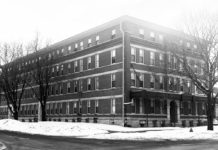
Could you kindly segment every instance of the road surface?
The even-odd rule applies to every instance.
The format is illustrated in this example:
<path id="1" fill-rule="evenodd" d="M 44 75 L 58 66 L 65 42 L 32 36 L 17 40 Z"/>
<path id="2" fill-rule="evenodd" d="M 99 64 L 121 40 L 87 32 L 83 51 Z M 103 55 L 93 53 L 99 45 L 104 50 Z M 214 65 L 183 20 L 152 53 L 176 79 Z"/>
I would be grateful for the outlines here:
<path id="1" fill-rule="evenodd" d="M 52 137 L 36 135 L 30 135 L 17 133 L 13 133 L 5 131 L 0 131 L 0 146 L 4 145 L 8 147 L 3 150 L 103 150 L 130 150 L 128 149 L 135 150 L 145 149 L 152 150 L 184 150 L 182 149 L 189 150 L 213 150 L 218 149 L 218 141 L 181 141 L 177 142 L 173 141 L 165 141 L 161 142 L 149 141 L 151 142 L 145 141 L 131 141 L 109 140 L 86 139 L 69 138 L 63 137 Z"/>

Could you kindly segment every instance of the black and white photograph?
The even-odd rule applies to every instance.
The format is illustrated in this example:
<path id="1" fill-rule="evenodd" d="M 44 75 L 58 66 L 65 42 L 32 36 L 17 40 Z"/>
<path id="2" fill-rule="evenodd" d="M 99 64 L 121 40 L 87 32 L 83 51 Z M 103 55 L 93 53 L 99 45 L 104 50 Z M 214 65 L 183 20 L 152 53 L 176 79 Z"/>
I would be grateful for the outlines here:
<path id="1" fill-rule="evenodd" d="M 214 0 L 0 0 L 0 141 L 0 150 L 218 150 L 218 1 Z"/>

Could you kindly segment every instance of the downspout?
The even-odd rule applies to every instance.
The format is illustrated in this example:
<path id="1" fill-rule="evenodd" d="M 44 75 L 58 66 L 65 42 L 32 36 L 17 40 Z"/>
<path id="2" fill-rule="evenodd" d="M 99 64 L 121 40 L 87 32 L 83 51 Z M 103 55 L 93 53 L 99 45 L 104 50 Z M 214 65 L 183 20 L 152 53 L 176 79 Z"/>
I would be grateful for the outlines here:
<path id="1" fill-rule="evenodd" d="M 125 50 L 125 46 L 124 42 L 125 38 L 124 39 L 125 35 L 123 28 L 123 25 L 122 27 L 123 23 L 123 20 L 121 20 L 120 23 L 120 30 L 122 34 L 122 46 L 123 60 L 123 66 L 122 81 L 122 88 L 123 86 L 122 91 L 123 95 L 122 102 L 122 115 L 121 119 L 123 127 L 125 123 L 125 118 L 124 114 L 125 116 L 125 112 L 124 108 L 125 110 L 124 106 L 125 108 L 124 102 L 125 104 L 125 89 L 124 91 L 125 85 L 125 74 L 124 76 L 125 72 L 125 64 L 124 66 L 125 62 L 125 53 L 124 55 Z"/>

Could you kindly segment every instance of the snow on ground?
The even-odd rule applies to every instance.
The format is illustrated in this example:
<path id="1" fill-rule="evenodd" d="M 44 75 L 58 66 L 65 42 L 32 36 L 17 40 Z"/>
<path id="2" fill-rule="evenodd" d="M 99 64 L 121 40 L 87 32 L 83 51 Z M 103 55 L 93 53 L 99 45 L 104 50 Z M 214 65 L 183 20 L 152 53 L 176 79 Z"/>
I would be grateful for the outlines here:
<path id="1" fill-rule="evenodd" d="M 83 123 L 61 122 L 50 122 L 26 123 L 9 119 L 0 120 L 0 130 L 4 130 L 13 131 L 31 134 L 36 134 L 56 136 L 66 136 L 84 138 L 108 139 L 134 140 L 154 140 L 158 141 L 167 140 L 174 140 L 172 141 L 181 140 L 190 140 L 209 139 L 218 140 L 218 126 L 214 126 L 214 131 L 207 131 L 207 126 L 199 127 L 194 127 L 193 130 L 195 132 L 189 132 L 190 128 L 169 127 L 161 128 L 129 128 L 113 125 L 98 124 L 90 123 Z"/>

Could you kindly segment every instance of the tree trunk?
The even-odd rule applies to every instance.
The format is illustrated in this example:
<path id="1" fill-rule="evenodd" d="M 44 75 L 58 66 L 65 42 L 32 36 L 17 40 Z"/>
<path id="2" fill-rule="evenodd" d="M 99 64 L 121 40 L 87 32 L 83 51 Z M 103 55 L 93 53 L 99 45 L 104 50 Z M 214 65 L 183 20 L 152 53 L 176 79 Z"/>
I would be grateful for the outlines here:
<path id="1" fill-rule="evenodd" d="M 207 130 L 213 130 L 213 123 L 214 113 L 213 109 L 214 111 L 213 107 L 211 94 L 209 94 L 207 98 L 208 98 L 208 102 L 207 115 Z"/>
<path id="2" fill-rule="evenodd" d="M 46 111 L 45 108 L 47 107 L 43 106 L 41 108 L 41 113 L 42 117 L 41 115 L 41 121 L 47 121 Z"/>
<path id="3" fill-rule="evenodd" d="M 16 120 L 18 120 L 18 112 L 16 111 L 14 112 L 13 113 L 13 118 Z"/>

